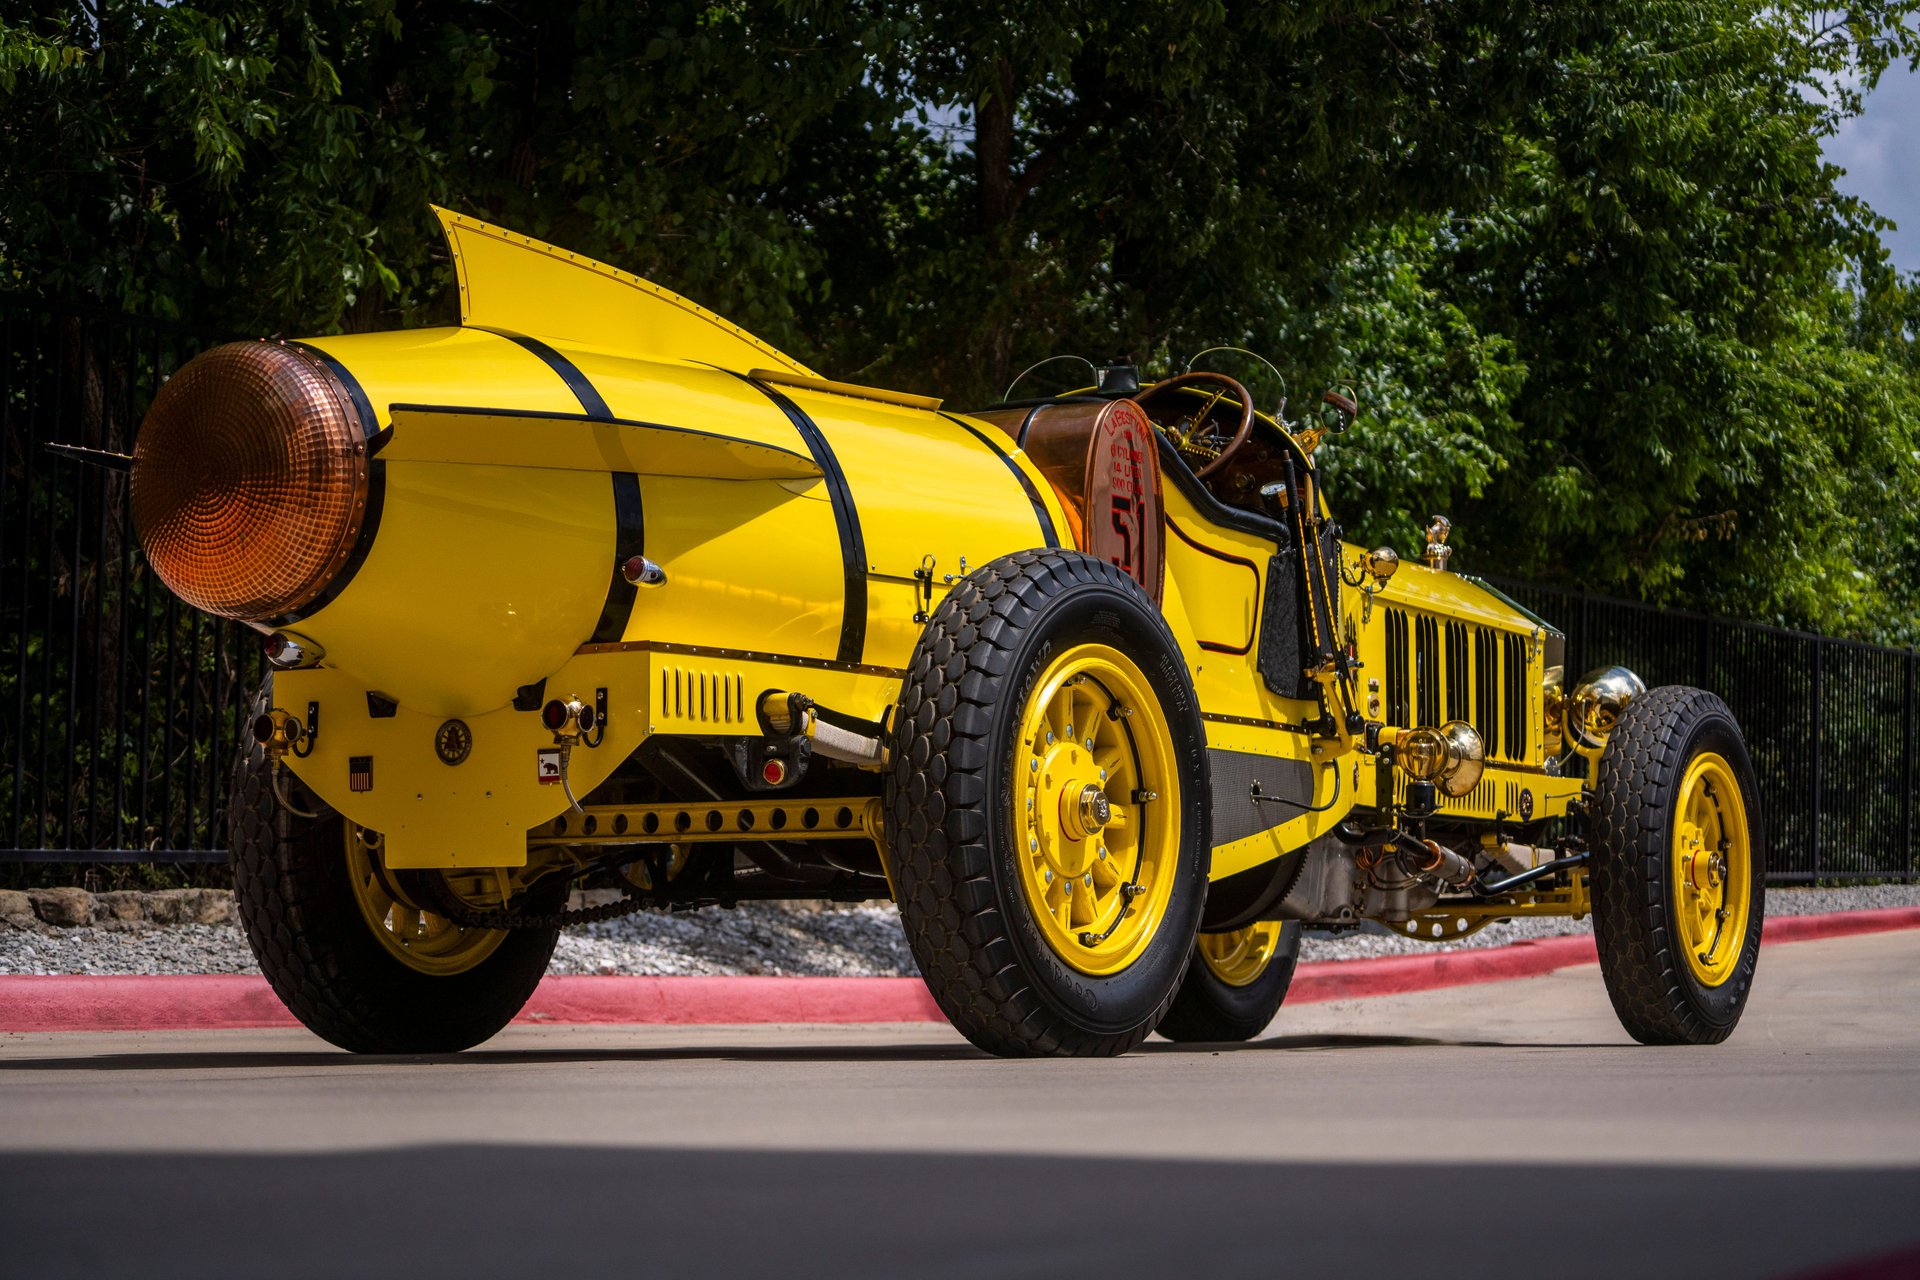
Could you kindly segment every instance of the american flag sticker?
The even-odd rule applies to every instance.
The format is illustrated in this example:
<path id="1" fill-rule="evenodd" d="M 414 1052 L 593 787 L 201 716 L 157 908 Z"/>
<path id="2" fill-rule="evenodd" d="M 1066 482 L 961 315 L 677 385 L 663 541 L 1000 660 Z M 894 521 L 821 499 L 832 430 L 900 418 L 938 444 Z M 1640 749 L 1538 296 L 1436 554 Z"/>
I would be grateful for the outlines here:
<path id="1" fill-rule="evenodd" d="M 545 785 L 558 785 L 561 780 L 560 753 L 559 749 L 538 749 L 537 754 L 537 775 L 539 783 Z"/>
<path id="2" fill-rule="evenodd" d="M 364 792 L 371 791 L 373 787 L 373 758 L 369 756 L 354 756 L 349 758 L 349 778 L 350 790 L 354 792 Z"/>

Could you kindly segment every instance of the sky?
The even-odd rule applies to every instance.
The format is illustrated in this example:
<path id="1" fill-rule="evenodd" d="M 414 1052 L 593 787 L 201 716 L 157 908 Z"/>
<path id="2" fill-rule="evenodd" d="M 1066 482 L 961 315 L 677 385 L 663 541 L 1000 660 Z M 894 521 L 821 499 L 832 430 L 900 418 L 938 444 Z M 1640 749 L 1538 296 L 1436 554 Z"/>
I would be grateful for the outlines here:
<path id="1" fill-rule="evenodd" d="M 1889 67 L 1874 92 L 1867 97 L 1863 114 L 1844 123 L 1824 147 L 1829 160 L 1848 171 L 1838 184 L 1841 190 L 1865 199 L 1877 212 L 1899 224 L 1897 230 L 1882 235 L 1896 267 L 1907 272 L 1920 272 L 1920 75 L 1902 64 Z"/>

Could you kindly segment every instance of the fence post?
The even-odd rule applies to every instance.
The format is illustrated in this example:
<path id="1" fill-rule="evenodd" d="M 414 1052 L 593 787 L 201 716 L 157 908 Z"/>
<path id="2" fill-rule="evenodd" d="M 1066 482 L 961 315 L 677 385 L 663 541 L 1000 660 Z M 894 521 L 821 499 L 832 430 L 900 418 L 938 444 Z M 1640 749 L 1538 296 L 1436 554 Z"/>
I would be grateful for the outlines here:
<path id="1" fill-rule="evenodd" d="M 1709 616 L 1700 618 L 1696 658 L 1697 664 L 1696 688 L 1712 690 L 1713 624 L 1713 619 Z"/>
<path id="2" fill-rule="evenodd" d="M 1915 709 L 1916 649 L 1909 647 L 1906 653 L 1903 721 L 1901 831 L 1905 880 L 1911 883 L 1915 878 L 1915 833 L 1913 823 L 1913 807 L 1915 784 Z"/>
<path id="3" fill-rule="evenodd" d="M 1824 753 L 1823 678 L 1823 640 L 1817 636 L 1812 640 L 1812 705 L 1811 822 L 1809 834 L 1809 859 L 1811 880 L 1815 882 L 1819 880 L 1823 790 L 1822 759 Z"/>

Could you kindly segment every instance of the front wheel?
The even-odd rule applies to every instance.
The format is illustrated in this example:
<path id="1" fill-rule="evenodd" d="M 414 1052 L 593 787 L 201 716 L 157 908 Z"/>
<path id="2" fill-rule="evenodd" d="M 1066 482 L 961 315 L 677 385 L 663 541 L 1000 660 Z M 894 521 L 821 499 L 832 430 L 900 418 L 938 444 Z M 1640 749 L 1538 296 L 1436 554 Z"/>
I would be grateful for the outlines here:
<path id="1" fill-rule="evenodd" d="M 1702 690 L 1675 686 L 1654 689 L 1630 704 L 1614 727 L 1599 763 L 1592 800 L 1593 910 L 1602 971 L 1616 1012 L 1628 1033 L 1645 1044 L 1705 1044 L 1721 1042 L 1734 1030 L 1750 992 L 1762 935 L 1766 850 L 1755 775 L 1738 725 L 1721 698 Z"/>
<path id="2" fill-rule="evenodd" d="M 1259 921 L 1237 930 L 1201 934 L 1196 943 L 1196 955 L 1169 1010 L 1156 1029 L 1164 1038 L 1181 1042 L 1244 1042 L 1261 1033 L 1273 1020 L 1288 993 L 1299 957 L 1303 926 L 1297 921 Z"/>
<path id="3" fill-rule="evenodd" d="M 887 836 L 906 936 L 937 1004 L 974 1045 L 1001 1055 L 1112 1055 L 1136 1047 L 1161 1019 L 1186 967 L 1208 886 L 1207 762 L 1197 701 L 1180 654 L 1158 611 L 1133 580 L 1110 564 L 1070 551 L 1044 551 L 1007 556 L 972 573 L 936 609 L 911 662 L 893 724 L 885 792 Z"/>

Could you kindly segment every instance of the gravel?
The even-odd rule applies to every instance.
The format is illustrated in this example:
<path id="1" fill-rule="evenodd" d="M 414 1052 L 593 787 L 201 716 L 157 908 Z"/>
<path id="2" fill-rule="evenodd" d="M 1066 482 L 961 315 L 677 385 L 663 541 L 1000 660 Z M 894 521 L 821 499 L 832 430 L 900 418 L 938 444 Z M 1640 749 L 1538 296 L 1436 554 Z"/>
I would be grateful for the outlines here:
<path id="1" fill-rule="evenodd" d="M 139 927 L 26 928 L 0 924 L 0 974 L 205 974 L 254 973 L 259 971 L 246 941 L 237 925 L 195 925 Z"/>
<path id="2" fill-rule="evenodd" d="M 732 909 L 665 915 L 645 913 L 567 930 L 561 937 L 550 972 L 561 974 L 852 976 L 910 976 L 917 973 L 891 904 L 835 906 L 806 903 L 751 903 Z M 125 926 L 61 929 L 0 923 L 0 974 L 256 973 L 257 969 L 241 931 L 232 925 Z M 1591 932 L 1588 921 L 1537 919 L 1495 924 L 1470 937 L 1446 943 L 1425 943 L 1376 928 L 1335 936 L 1309 934 L 1302 957 L 1309 960 L 1335 960 L 1498 945 L 1534 938 Z M 1833 911 L 1920 906 L 1920 885 L 1880 885 L 1835 889 L 1771 889 L 1766 906 L 1771 915 L 1799 915 Z"/>

